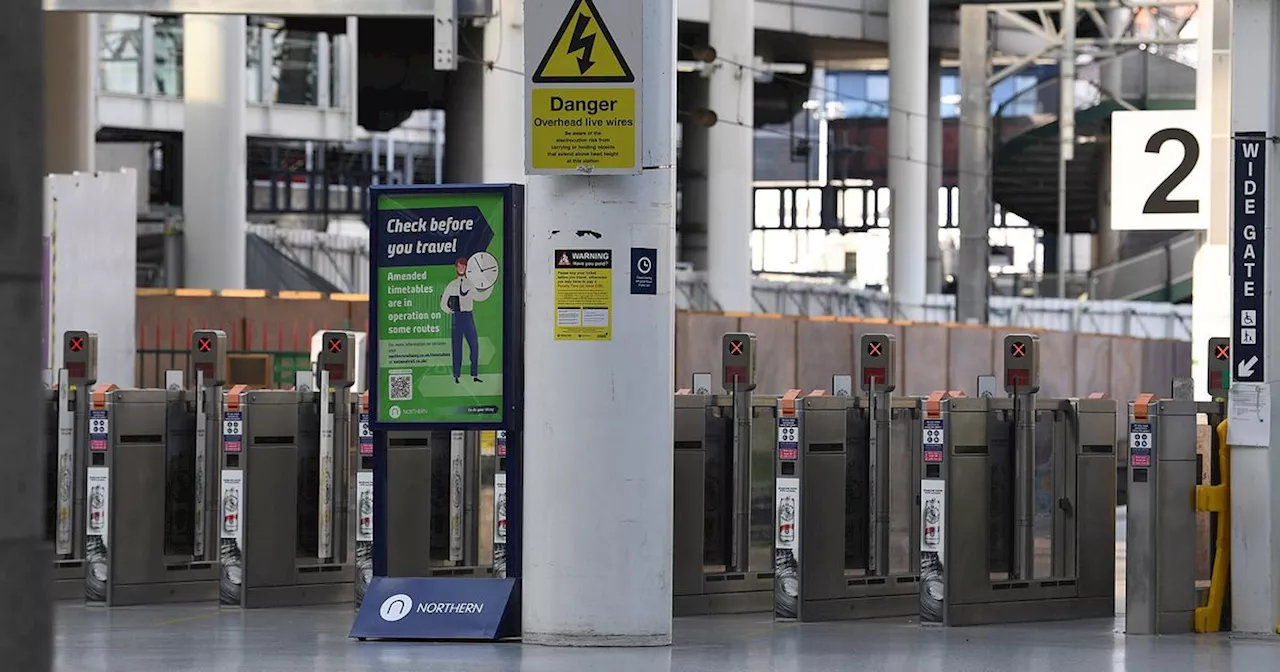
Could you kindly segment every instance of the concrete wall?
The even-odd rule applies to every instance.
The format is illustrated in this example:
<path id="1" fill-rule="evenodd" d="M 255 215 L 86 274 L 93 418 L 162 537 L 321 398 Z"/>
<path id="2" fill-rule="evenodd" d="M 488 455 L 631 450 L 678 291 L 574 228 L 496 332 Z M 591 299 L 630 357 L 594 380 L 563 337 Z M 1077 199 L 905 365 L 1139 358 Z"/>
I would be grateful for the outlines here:
<path id="1" fill-rule="evenodd" d="M 939 389 L 962 390 L 973 396 L 978 375 L 998 373 L 1004 336 L 1016 329 L 848 318 L 803 318 L 767 315 L 745 316 L 681 311 L 676 314 L 676 366 L 672 388 L 689 387 L 694 372 L 709 372 L 720 378 L 720 343 L 725 332 L 746 331 L 758 336 L 759 393 L 781 393 L 789 389 L 829 389 L 833 374 L 853 374 L 861 335 L 886 332 L 898 339 L 896 370 L 899 394 L 924 395 Z M 148 381 L 168 368 L 184 368 L 189 330 L 197 328 L 221 328 L 227 332 L 233 352 L 305 353 L 312 332 L 328 328 L 347 328 L 362 332 L 367 326 L 367 303 L 360 294 L 331 299 L 318 294 L 298 294 L 292 299 L 257 296 L 178 296 L 164 290 L 145 290 L 138 296 L 139 381 Z M 1189 343 L 1113 336 L 1037 331 L 1041 345 L 1041 384 L 1044 395 L 1080 396 L 1103 391 L 1119 399 L 1131 399 L 1143 392 L 1169 396 L 1173 377 L 1191 375 Z"/>

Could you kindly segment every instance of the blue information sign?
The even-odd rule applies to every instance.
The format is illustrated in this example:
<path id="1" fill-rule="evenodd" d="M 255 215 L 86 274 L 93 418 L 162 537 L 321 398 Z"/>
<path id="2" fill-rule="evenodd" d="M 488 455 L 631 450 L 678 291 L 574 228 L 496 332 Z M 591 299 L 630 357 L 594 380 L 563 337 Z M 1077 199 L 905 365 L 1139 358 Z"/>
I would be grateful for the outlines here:
<path id="1" fill-rule="evenodd" d="M 631 285 L 631 295 L 655 295 L 657 291 L 657 248 L 631 248 L 631 267 L 630 271 Z"/>
<path id="2" fill-rule="evenodd" d="M 519 609 L 517 579 L 431 578 L 408 577 L 402 578 L 373 577 L 350 632 L 350 637 L 362 639 L 443 640 L 495 640 L 519 635 Z"/>
<path id="3" fill-rule="evenodd" d="M 1265 378 L 1263 341 L 1265 276 L 1266 142 L 1265 133 L 1257 132 L 1236 133 L 1234 174 L 1233 263 L 1232 348 L 1231 346 L 1233 382 L 1263 382 Z"/>

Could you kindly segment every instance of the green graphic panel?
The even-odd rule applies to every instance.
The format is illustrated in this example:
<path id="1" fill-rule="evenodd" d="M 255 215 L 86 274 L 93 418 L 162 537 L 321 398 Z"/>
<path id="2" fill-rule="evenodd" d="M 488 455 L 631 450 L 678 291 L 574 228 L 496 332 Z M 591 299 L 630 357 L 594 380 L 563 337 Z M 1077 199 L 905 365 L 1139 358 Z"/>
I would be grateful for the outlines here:
<path id="1" fill-rule="evenodd" d="M 496 423 L 504 420 L 504 288 L 505 284 L 504 193 L 491 192 L 379 195 L 375 207 L 372 257 L 377 260 L 373 297 L 376 302 L 377 372 L 376 421 L 387 423 Z"/>

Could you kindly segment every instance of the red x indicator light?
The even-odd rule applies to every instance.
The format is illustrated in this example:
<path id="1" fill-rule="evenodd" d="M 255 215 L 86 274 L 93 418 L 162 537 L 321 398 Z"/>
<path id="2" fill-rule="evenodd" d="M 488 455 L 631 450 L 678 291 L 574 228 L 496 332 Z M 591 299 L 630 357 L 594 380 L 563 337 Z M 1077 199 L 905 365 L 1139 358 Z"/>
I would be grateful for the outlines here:
<path id="1" fill-rule="evenodd" d="M 83 339 L 79 337 L 73 337 L 70 341 L 70 350 L 74 352 L 80 352 L 83 348 Z"/>
<path id="2" fill-rule="evenodd" d="M 1025 354 L 1025 344 L 1016 342 L 1011 345 L 1011 353 L 1014 358 L 1022 358 Z"/>
<path id="3" fill-rule="evenodd" d="M 1229 359 L 1230 355 L 1229 346 L 1215 345 L 1215 359 L 1220 360 L 1224 360 Z"/>
<path id="4" fill-rule="evenodd" d="M 882 352 L 881 343 L 872 341 L 868 343 L 868 356 L 880 356 Z"/>
<path id="5" fill-rule="evenodd" d="M 730 355 L 739 355 L 743 354 L 743 341 L 730 341 Z"/>
<path id="6" fill-rule="evenodd" d="M 199 338 L 198 341 L 198 352 L 211 352 L 211 340 L 207 338 Z"/>
<path id="7" fill-rule="evenodd" d="M 342 344 L 341 339 L 329 339 L 329 351 L 332 353 L 340 353 L 342 350 Z"/>

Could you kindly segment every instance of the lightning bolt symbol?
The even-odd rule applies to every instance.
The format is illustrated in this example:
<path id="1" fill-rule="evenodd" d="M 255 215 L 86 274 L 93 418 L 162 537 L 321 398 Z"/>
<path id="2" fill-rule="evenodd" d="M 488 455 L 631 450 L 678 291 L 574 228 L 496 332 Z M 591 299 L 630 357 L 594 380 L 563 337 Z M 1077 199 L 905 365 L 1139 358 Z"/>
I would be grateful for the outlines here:
<path id="1" fill-rule="evenodd" d="M 591 22 L 591 17 L 585 14 L 579 14 L 575 26 L 574 31 L 568 46 L 568 53 L 571 54 L 581 50 L 583 55 L 577 58 L 581 75 L 585 73 L 596 63 L 591 58 L 596 36 L 594 33 L 584 36 L 586 30 Z"/>

